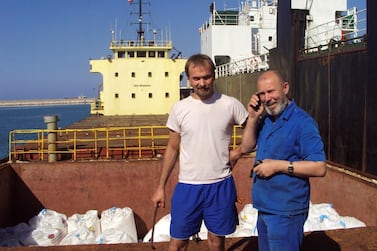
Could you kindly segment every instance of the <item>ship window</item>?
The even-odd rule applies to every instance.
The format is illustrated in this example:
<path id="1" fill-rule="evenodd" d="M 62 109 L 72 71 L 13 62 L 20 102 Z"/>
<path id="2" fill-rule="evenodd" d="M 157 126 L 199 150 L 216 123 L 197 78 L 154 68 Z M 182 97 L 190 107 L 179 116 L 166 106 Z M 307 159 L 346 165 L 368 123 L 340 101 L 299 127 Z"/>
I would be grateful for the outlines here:
<path id="1" fill-rule="evenodd" d="M 146 56 L 146 51 L 137 51 L 137 57 L 140 58 L 145 58 Z"/>
<path id="2" fill-rule="evenodd" d="M 127 53 L 129 58 L 131 58 L 135 57 L 135 55 L 134 51 L 130 51 L 128 52 Z"/>
<path id="3" fill-rule="evenodd" d="M 115 93 L 115 98 L 119 98 L 119 94 L 117 93 Z"/>
<path id="4" fill-rule="evenodd" d="M 165 98 L 169 98 L 169 93 L 167 91 L 165 94 Z"/>
<path id="5" fill-rule="evenodd" d="M 158 51 L 158 58 L 164 58 L 165 56 L 165 52 L 163 51 Z"/>
<path id="6" fill-rule="evenodd" d="M 169 77 L 169 72 L 165 72 L 165 77 Z"/>
<path id="7" fill-rule="evenodd" d="M 152 93 L 149 93 L 148 97 L 149 95 L 149 98 L 152 98 L 153 94 L 152 96 Z"/>
<path id="8" fill-rule="evenodd" d="M 115 72 L 115 77 L 118 77 L 119 73 L 118 75 L 118 72 Z"/>
<path id="9" fill-rule="evenodd" d="M 154 58 L 156 55 L 155 51 L 149 51 L 148 54 L 149 59 L 150 58 Z"/>
<path id="10" fill-rule="evenodd" d="M 270 41 L 272 41 L 272 36 L 269 36 L 268 39 Z"/>
<path id="11" fill-rule="evenodd" d="M 148 77 L 152 77 L 152 72 L 148 72 Z"/>
<path id="12" fill-rule="evenodd" d="M 134 93 L 132 93 L 131 96 L 134 100 L 136 98 L 136 94 Z"/>
<path id="13" fill-rule="evenodd" d="M 125 58 L 125 51 L 119 51 L 118 54 L 118 58 Z"/>
<path id="14" fill-rule="evenodd" d="M 135 78 L 136 74 L 135 72 L 132 72 L 131 75 L 132 78 Z"/>
<path id="15" fill-rule="evenodd" d="M 253 22 L 255 20 L 254 16 L 250 16 L 249 18 L 250 19 L 248 20 Z"/>

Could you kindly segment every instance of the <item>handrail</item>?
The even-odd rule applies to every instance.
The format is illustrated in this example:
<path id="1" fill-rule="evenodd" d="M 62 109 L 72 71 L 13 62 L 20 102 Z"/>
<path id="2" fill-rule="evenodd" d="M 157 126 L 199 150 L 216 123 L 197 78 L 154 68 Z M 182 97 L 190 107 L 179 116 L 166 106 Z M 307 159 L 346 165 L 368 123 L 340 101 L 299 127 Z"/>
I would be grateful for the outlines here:
<path id="1" fill-rule="evenodd" d="M 139 159 L 160 157 L 166 149 L 169 136 L 169 129 L 165 126 L 139 126 L 137 127 L 121 127 L 99 128 L 77 129 L 60 129 L 56 130 L 40 129 L 12 130 L 9 134 L 9 162 L 38 160 L 43 161 L 48 159 L 49 154 L 57 154 L 57 161 L 68 160 L 75 160 L 122 159 Z M 240 144 L 242 133 L 242 128 L 236 125 L 233 129 L 232 142 L 231 140 L 230 149 L 234 149 Z M 56 142 L 48 142 L 48 136 L 51 132 L 56 134 Z M 56 150 L 49 150 L 48 144 L 56 144 Z"/>
<path id="2" fill-rule="evenodd" d="M 354 43 L 360 43 L 360 38 L 367 34 L 367 18 L 366 20 L 367 9 L 360 10 L 356 10 L 356 7 L 348 10 L 346 15 L 325 23 L 323 23 L 314 27 L 311 27 L 306 30 L 305 41 L 305 50 L 310 52 L 310 48 L 321 48 L 322 50 L 326 50 L 329 44 L 333 41 L 347 41 L 349 44 Z"/>
<path id="3" fill-rule="evenodd" d="M 215 76 L 216 78 L 236 75 L 246 73 L 252 73 L 258 71 L 264 71 L 268 69 L 269 69 L 269 53 L 267 53 L 262 55 L 249 57 L 235 61 L 232 61 L 228 63 L 220 65 L 217 66 L 215 70 Z"/>

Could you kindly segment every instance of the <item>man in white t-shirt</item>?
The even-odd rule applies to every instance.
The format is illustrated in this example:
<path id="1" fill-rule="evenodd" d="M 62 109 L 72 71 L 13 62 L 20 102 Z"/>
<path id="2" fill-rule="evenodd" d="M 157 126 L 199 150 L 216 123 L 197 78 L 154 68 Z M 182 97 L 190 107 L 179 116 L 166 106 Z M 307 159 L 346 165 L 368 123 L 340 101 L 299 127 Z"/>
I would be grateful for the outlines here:
<path id="1" fill-rule="evenodd" d="M 224 244 L 225 236 L 235 231 L 238 218 L 235 206 L 236 196 L 236 190 L 231 170 L 230 155 L 229 147 L 234 124 L 243 125 L 247 120 L 248 112 L 240 102 L 235 98 L 218 93 L 214 91 L 215 65 L 209 56 L 197 53 L 189 58 L 185 67 L 185 72 L 194 91 L 191 95 L 175 104 L 172 108 L 166 125 L 170 129 L 169 136 L 169 141 L 164 155 L 162 171 L 159 184 L 151 199 L 157 207 L 165 207 L 165 186 L 179 155 L 179 179 L 174 191 L 171 201 L 171 219 L 170 232 L 171 238 L 169 250 L 186 250 L 188 245 L 188 239 L 199 231 L 203 220 L 208 230 L 208 242 L 210 251 L 224 250 Z"/>

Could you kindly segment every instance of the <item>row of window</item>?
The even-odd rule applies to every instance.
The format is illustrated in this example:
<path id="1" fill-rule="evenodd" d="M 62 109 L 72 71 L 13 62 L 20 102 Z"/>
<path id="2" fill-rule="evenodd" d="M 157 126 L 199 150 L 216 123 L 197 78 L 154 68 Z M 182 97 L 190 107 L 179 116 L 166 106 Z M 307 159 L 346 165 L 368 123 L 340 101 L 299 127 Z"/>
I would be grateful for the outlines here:
<path id="1" fill-rule="evenodd" d="M 148 55 L 148 58 L 165 58 L 165 51 L 127 51 L 127 58 L 146 58 Z M 126 51 L 118 51 L 118 58 L 126 58 Z"/>
<path id="2" fill-rule="evenodd" d="M 136 98 L 136 94 L 135 93 L 131 93 L 131 98 L 134 99 Z M 152 93 L 148 93 L 148 98 L 153 98 L 153 94 Z M 165 93 L 165 98 L 169 98 L 170 96 L 168 92 Z M 119 93 L 115 93 L 114 97 L 117 98 L 119 98 Z"/>
<path id="3" fill-rule="evenodd" d="M 136 73 L 135 72 L 131 72 L 131 77 L 134 78 L 136 77 Z M 164 75 L 165 77 L 169 77 L 169 72 L 165 72 Z M 115 77 L 119 77 L 119 73 L 117 72 L 114 73 Z M 152 72 L 148 72 L 148 77 L 152 77 Z"/>

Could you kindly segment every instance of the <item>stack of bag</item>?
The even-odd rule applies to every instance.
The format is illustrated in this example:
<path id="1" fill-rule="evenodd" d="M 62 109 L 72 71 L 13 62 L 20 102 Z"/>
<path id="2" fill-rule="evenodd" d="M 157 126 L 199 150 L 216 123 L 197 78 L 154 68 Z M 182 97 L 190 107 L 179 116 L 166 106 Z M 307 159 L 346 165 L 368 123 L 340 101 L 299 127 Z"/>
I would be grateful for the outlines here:
<path id="1" fill-rule="evenodd" d="M 308 218 L 304 225 L 304 232 L 318 231 L 349 228 L 366 227 L 365 223 L 353 217 L 345 216 L 339 216 L 330 203 L 323 203 L 321 204 L 310 204 Z M 234 232 L 226 237 L 243 237 L 258 236 L 257 227 L 257 217 L 258 211 L 254 208 L 252 204 L 246 204 L 240 212 L 238 216 L 239 220 L 239 224 Z M 168 241 L 170 240 L 169 232 L 170 224 L 170 213 L 160 219 L 155 225 L 154 240 L 155 242 Z M 198 234 L 201 239 L 207 239 L 207 235 L 208 231 L 205 226 L 204 221 Z M 143 241 L 148 242 L 151 238 L 151 229 L 144 238 Z"/>
<path id="2" fill-rule="evenodd" d="M 0 229 L 0 246 L 4 247 L 25 246 L 45 246 L 68 245 L 91 244 L 131 243 L 137 242 L 137 234 L 133 211 L 129 207 L 121 208 L 113 207 L 102 212 L 100 219 L 97 210 L 90 210 L 83 214 L 75 214 L 68 218 L 64 215 L 48 209 L 44 209 L 36 216 L 31 219 L 28 224 L 21 223 L 13 227 L 9 227 L 4 229 Z"/>
<path id="3" fill-rule="evenodd" d="M 99 217 L 97 210 L 90 210 L 83 214 L 75 214 L 68 218 L 63 214 L 58 213 L 52 210 L 44 209 L 36 216 L 31 219 L 28 224 L 24 223 L 11 227 L 0 229 L 0 247 L 29 246 L 47 246 L 64 245 L 97 244 L 134 243 L 138 242 L 136 226 L 132 209 L 128 207 L 122 208 L 113 207 L 103 211 Z M 366 227 L 364 223 L 353 217 L 343 216 L 339 216 L 332 206 L 332 204 L 324 203 L 320 204 L 310 204 L 308 218 L 304 226 L 304 231 L 306 232 L 358 227 Z M 252 204 L 246 204 L 239 214 L 239 223 L 235 232 L 227 237 L 246 237 L 258 235 L 256 226 L 257 218 L 257 211 Z M 171 215 L 169 214 L 161 218 L 154 226 L 154 242 L 162 242 L 171 240 L 169 235 Z M 208 230 L 202 221 L 201 229 L 197 236 L 191 238 L 207 239 Z M 141 241 L 145 242 L 151 242 L 152 228 Z"/>

